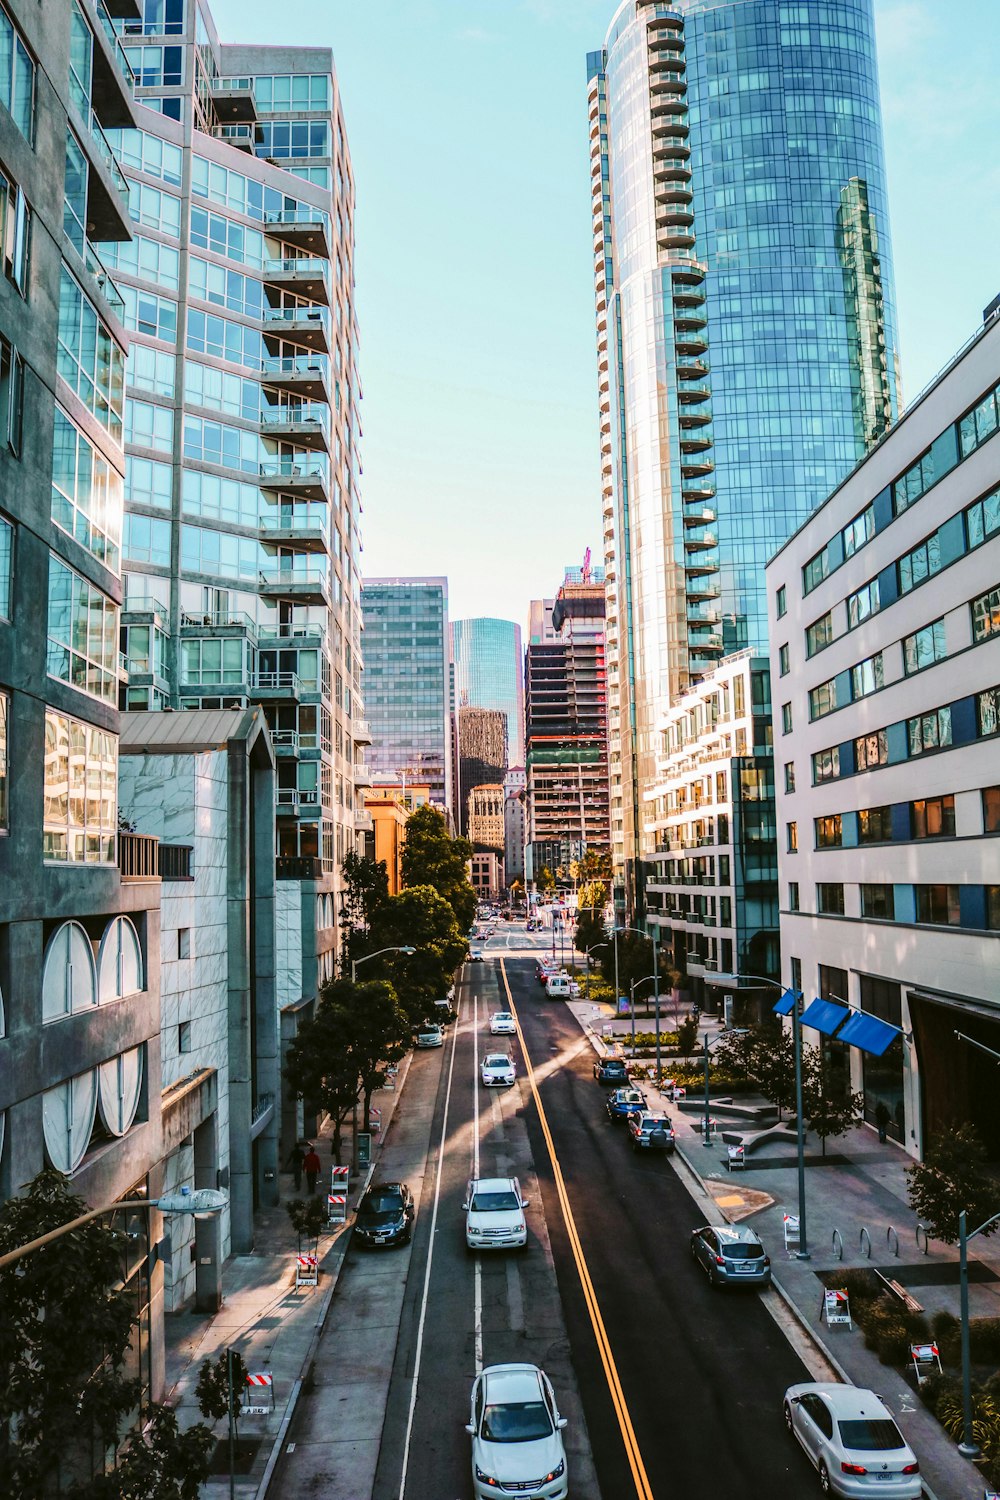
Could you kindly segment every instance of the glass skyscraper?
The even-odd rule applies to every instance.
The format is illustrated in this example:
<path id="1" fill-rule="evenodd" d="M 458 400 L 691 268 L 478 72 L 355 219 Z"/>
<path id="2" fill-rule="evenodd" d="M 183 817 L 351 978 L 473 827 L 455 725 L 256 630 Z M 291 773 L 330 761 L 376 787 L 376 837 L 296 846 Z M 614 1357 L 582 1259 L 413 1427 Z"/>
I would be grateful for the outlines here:
<path id="1" fill-rule="evenodd" d="M 447 580 L 443 578 L 372 578 L 362 584 L 365 702 L 372 739 L 367 758 L 371 773 L 429 786 L 432 801 L 451 809 L 451 754 Z"/>
<path id="2" fill-rule="evenodd" d="M 818 0 L 793 5 L 768 0 L 625 0 L 611 22 L 604 49 L 588 57 L 603 482 L 609 605 L 609 672 L 612 797 L 612 845 L 619 867 L 628 872 L 645 852 L 643 794 L 652 785 L 665 710 L 724 655 L 746 648 L 766 651 L 765 561 L 834 487 L 898 413 L 898 362 L 872 0 Z"/>
<path id="3" fill-rule="evenodd" d="M 453 622 L 449 629 L 454 670 L 454 704 L 459 734 L 458 757 L 459 785 L 456 791 L 456 804 L 462 829 L 467 825 L 467 795 L 475 781 L 468 778 L 474 774 L 480 781 L 485 772 L 474 773 L 474 765 L 499 756 L 484 757 L 481 741 L 489 722 L 480 715 L 462 713 L 467 710 L 490 710 L 502 715 L 506 736 L 506 763 L 497 770 L 523 764 L 524 746 L 523 658 L 520 627 L 514 622 L 493 618 L 476 618 Z M 475 738 L 476 744 L 463 745 L 463 720 L 466 727 L 466 739 Z"/>

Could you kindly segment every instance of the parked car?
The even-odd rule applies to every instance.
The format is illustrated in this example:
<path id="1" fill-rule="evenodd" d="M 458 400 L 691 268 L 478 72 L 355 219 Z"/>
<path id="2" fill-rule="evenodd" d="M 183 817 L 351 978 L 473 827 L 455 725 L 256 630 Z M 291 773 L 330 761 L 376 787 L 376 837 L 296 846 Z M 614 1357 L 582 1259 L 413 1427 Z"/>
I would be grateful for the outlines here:
<path id="1" fill-rule="evenodd" d="M 559 1413 L 552 1387 L 544 1371 L 531 1364 L 511 1364 L 486 1367 L 472 1385 L 470 1422 L 465 1426 L 472 1439 L 473 1492 L 477 1500 L 488 1500 L 499 1493 L 517 1493 L 529 1500 L 560 1500 L 568 1494 L 566 1457 L 562 1434 L 567 1422 Z"/>
<path id="2" fill-rule="evenodd" d="M 481 1067 L 481 1076 L 483 1085 L 489 1087 L 497 1087 L 512 1086 L 515 1081 L 515 1065 L 513 1059 L 506 1053 L 490 1053 L 484 1057 Z"/>
<path id="3" fill-rule="evenodd" d="M 441 1026 L 446 1026 L 456 1019 L 457 1013 L 453 1005 L 454 989 L 452 988 L 447 998 L 439 999 L 434 1002 L 434 1011 Z"/>
<path id="4" fill-rule="evenodd" d="M 557 972 L 549 975 L 546 981 L 545 988 L 547 997 L 557 999 L 571 999 L 571 983 L 567 975 Z"/>
<path id="5" fill-rule="evenodd" d="M 529 1202 L 522 1196 L 519 1182 L 516 1177 L 473 1179 L 469 1181 L 463 1206 L 466 1217 L 466 1244 L 469 1249 L 490 1249 L 525 1248 L 527 1241 L 526 1225 L 523 1211 Z"/>
<path id="6" fill-rule="evenodd" d="M 490 1032 L 494 1035 L 516 1035 L 516 1024 L 514 1016 L 508 1011 L 498 1011 L 491 1016 L 490 1025 Z"/>
<path id="7" fill-rule="evenodd" d="M 640 1090 L 631 1086 L 617 1088 L 608 1097 L 606 1104 L 607 1117 L 614 1123 L 621 1123 L 632 1113 L 645 1111 L 647 1107 L 647 1096 Z"/>
<path id="8" fill-rule="evenodd" d="M 628 1084 L 628 1072 L 625 1061 L 619 1058 L 611 1057 L 603 1057 L 596 1060 L 593 1065 L 594 1078 L 600 1083 L 624 1086 Z"/>
<path id="9" fill-rule="evenodd" d="M 356 1214 L 353 1236 L 361 1244 L 367 1246 L 380 1246 L 404 1244 L 410 1241 L 415 1210 L 412 1195 L 407 1185 L 401 1182 L 387 1182 L 370 1186 L 362 1198 Z"/>
<path id="10" fill-rule="evenodd" d="M 477 946 L 469 949 L 469 962 L 483 962 L 483 952 L 481 948 Z"/>
<path id="11" fill-rule="evenodd" d="M 713 1286 L 745 1285 L 766 1286 L 771 1283 L 771 1262 L 757 1233 L 745 1225 L 702 1226 L 692 1232 L 690 1246 L 692 1256 L 705 1270 Z"/>
<path id="12" fill-rule="evenodd" d="M 558 966 L 554 960 L 547 958 L 540 958 L 536 964 L 536 977 L 543 986 L 544 986 L 551 975 L 558 972 Z"/>
<path id="13" fill-rule="evenodd" d="M 884 1403 L 874 1392 L 843 1384 L 803 1383 L 786 1389 L 783 1406 L 785 1424 L 818 1470 L 822 1492 L 851 1500 L 877 1493 L 895 1500 L 918 1500 L 922 1493 L 919 1464 Z"/>
<path id="14" fill-rule="evenodd" d="M 415 1045 L 417 1049 L 429 1049 L 443 1046 L 444 1038 L 443 1030 L 441 1025 L 430 1023 L 425 1023 L 419 1027 L 416 1033 Z"/>
<path id="15" fill-rule="evenodd" d="M 675 1149 L 676 1142 L 671 1120 L 666 1114 L 644 1111 L 629 1114 L 626 1121 L 633 1150 L 661 1151 L 671 1154 Z"/>

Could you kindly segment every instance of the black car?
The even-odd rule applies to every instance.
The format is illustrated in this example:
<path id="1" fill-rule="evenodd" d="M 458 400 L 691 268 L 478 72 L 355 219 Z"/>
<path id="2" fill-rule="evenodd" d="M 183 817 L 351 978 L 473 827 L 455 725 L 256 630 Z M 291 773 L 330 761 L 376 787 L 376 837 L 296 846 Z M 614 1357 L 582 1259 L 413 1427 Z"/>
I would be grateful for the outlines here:
<path id="1" fill-rule="evenodd" d="M 596 1060 L 593 1066 L 594 1077 L 598 1082 L 618 1086 L 624 1086 L 628 1084 L 629 1078 L 625 1062 L 619 1058 L 604 1057 Z"/>
<path id="2" fill-rule="evenodd" d="M 389 1182 L 371 1186 L 364 1195 L 358 1207 L 354 1228 L 354 1236 L 361 1244 L 372 1246 L 406 1244 L 411 1238 L 414 1207 L 412 1194 L 405 1183 Z"/>

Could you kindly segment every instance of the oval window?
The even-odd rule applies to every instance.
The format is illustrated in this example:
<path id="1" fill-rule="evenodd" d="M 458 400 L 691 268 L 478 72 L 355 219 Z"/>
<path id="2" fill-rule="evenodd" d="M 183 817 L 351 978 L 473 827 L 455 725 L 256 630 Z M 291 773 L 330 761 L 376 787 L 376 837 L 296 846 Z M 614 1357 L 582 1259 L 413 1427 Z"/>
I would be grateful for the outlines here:
<path id="1" fill-rule="evenodd" d="M 102 1121 L 111 1135 L 122 1136 L 127 1132 L 134 1120 L 139 1101 L 142 1079 L 142 1048 L 135 1048 L 99 1065 L 99 1102 Z"/>
<path id="2" fill-rule="evenodd" d="M 43 1133 L 46 1150 L 52 1166 L 66 1174 L 73 1172 L 83 1159 L 91 1136 L 95 1115 L 97 1092 L 97 1072 L 93 1069 L 66 1081 L 43 1093 Z"/>
<path id="3" fill-rule="evenodd" d="M 87 934 L 79 923 L 71 921 L 61 925 L 50 937 L 44 956 L 42 997 L 43 1007 L 43 1021 L 51 1021 L 89 1008 L 97 1004 L 97 989 L 93 950 Z"/>
<path id="4" fill-rule="evenodd" d="M 100 1002 L 103 1003 L 141 991 L 144 987 L 141 947 L 136 929 L 128 917 L 122 916 L 113 919 L 108 925 L 101 942 L 98 964 Z"/>

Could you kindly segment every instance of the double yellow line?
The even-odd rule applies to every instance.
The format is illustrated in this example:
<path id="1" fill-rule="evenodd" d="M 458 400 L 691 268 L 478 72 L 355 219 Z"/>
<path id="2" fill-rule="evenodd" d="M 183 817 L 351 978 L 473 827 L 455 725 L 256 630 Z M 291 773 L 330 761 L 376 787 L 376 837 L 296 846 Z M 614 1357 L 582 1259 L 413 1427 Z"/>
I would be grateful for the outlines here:
<path id="1" fill-rule="evenodd" d="M 551 1162 L 556 1189 L 588 1311 L 625 1448 L 626 1454 L 639 1500 L 653 1500 L 653 1494 L 644 1465 L 595 1291 L 586 1262 L 548 1121 L 535 1080 L 534 1071 L 511 992 L 504 961 L 501 956 L 500 968 L 510 1010 L 514 1016 L 527 1070 L 527 1075 Z"/>

